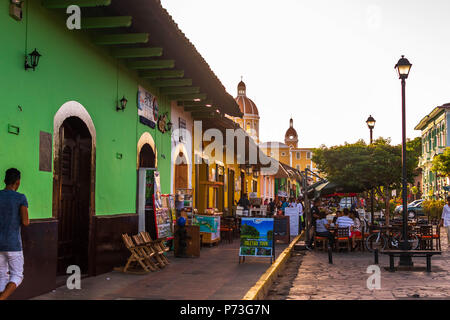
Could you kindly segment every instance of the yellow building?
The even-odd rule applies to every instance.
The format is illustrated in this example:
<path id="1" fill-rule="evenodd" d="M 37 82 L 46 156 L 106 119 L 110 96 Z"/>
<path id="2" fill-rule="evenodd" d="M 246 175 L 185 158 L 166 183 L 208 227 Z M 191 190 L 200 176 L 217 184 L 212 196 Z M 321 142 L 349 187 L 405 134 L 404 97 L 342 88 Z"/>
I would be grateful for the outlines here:
<path id="1" fill-rule="evenodd" d="M 307 168 L 315 172 L 317 172 L 316 166 L 312 160 L 312 148 L 308 148 L 298 147 L 298 143 L 299 141 L 297 132 L 293 125 L 293 120 L 291 117 L 289 127 L 286 132 L 285 135 L 284 143 L 278 142 L 271 142 L 261 143 L 259 146 L 268 156 L 272 157 L 289 166 L 300 171 L 304 171 Z M 313 181 L 316 181 L 315 177 Z"/>

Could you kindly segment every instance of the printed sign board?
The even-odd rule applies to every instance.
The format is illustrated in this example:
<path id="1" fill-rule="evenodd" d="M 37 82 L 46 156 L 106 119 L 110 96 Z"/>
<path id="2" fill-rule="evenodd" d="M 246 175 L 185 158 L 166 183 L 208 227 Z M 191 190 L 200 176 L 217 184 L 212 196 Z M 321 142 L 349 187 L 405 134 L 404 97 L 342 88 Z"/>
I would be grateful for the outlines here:
<path id="1" fill-rule="evenodd" d="M 141 123 L 146 125 L 152 128 L 155 128 L 156 123 L 158 119 L 158 112 L 159 108 L 157 98 L 147 91 L 143 87 L 139 86 L 138 97 L 138 112 L 139 118 Z"/>
<path id="2" fill-rule="evenodd" d="M 274 240 L 277 241 L 281 241 L 285 243 L 290 243 L 290 217 L 288 216 L 274 216 Z"/>
<path id="3" fill-rule="evenodd" d="M 273 250 L 273 242 L 274 218 L 242 218 L 241 225 L 241 239 L 239 256 L 268 257 L 272 258 L 274 253 Z"/>
<path id="4" fill-rule="evenodd" d="M 286 208 L 285 209 L 285 216 L 289 216 L 290 220 L 290 232 L 291 236 L 296 236 L 298 235 L 299 227 L 299 209 L 297 208 L 292 208 L 288 207 Z"/>

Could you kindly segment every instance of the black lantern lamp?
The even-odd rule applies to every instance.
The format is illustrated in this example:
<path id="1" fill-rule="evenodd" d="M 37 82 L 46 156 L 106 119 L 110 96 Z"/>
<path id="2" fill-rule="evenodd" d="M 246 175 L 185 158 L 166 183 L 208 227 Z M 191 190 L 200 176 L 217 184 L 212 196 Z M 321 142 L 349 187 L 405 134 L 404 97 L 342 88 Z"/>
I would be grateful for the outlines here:
<path id="1" fill-rule="evenodd" d="M 116 111 L 120 111 L 120 110 L 124 111 L 126 107 L 128 100 L 124 97 L 120 100 L 120 104 L 117 105 L 116 110 Z"/>
<path id="2" fill-rule="evenodd" d="M 372 130 L 373 130 L 375 126 L 376 120 L 370 115 L 368 119 L 366 121 L 367 124 L 369 129 Z"/>
<path id="3" fill-rule="evenodd" d="M 27 56 L 26 55 L 25 62 L 25 70 L 32 69 L 35 71 L 35 68 L 38 66 L 41 55 L 37 50 L 36 48 L 34 51 Z"/>
<path id="4" fill-rule="evenodd" d="M 404 56 L 403 54 L 395 67 L 398 73 L 399 77 L 399 79 L 407 79 L 412 65 Z"/>

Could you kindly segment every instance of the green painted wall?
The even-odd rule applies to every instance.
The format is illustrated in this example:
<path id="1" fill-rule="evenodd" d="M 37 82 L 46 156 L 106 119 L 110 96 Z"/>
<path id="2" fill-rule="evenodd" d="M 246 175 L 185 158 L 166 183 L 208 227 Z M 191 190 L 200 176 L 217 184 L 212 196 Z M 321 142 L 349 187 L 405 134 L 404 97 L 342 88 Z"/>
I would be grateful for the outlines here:
<path id="1" fill-rule="evenodd" d="M 28 53 L 37 48 L 42 55 L 38 68 L 34 71 L 24 71 L 24 59 L 26 32 L 26 13 L 23 21 L 19 22 L 9 17 L 9 1 L 2 1 L 0 5 L 0 24 L 2 46 L 0 52 L 0 102 L 0 168 L 1 182 L 5 170 L 10 167 L 15 167 L 22 171 L 22 185 L 19 191 L 26 194 L 29 201 L 31 218 L 48 218 L 52 216 L 52 194 L 53 172 L 39 172 L 39 131 L 53 133 L 53 119 L 55 114 L 64 103 L 73 100 L 82 104 L 88 111 L 95 125 L 97 137 L 96 146 L 96 215 L 136 213 L 136 183 L 137 141 L 143 132 L 148 131 L 155 141 L 158 151 L 158 168 L 161 173 L 162 193 L 170 193 L 170 133 L 163 134 L 156 129 L 152 129 L 139 123 L 137 112 L 137 93 L 139 83 L 158 96 L 158 91 L 154 90 L 121 64 L 117 72 L 117 61 L 109 56 L 106 49 L 92 44 L 86 32 L 68 30 L 65 25 L 66 15 L 42 7 L 39 1 L 29 1 L 28 30 Z M 125 95 L 129 101 L 125 112 L 115 112 L 116 94 L 120 98 Z M 159 97 L 160 112 L 170 112 L 170 102 L 163 97 Z M 20 135 L 8 134 L 8 123 L 20 127 Z M 117 153 L 123 153 L 123 160 L 116 159 Z M 119 90 L 117 94 L 117 79 L 119 79 Z"/>

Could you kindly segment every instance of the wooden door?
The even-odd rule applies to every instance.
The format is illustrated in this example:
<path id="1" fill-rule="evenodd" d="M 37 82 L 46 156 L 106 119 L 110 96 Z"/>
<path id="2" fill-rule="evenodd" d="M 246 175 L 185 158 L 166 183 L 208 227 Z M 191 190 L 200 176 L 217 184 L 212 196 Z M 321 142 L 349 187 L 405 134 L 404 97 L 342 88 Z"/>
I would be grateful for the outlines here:
<path id="1" fill-rule="evenodd" d="M 188 187 L 188 165 L 186 164 L 178 164 L 180 165 L 175 165 L 175 190 L 180 189 L 187 189 Z"/>
<path id="2" fill-rule="evenodd" d="M 59 200 L 59 207 L 57 215 L 58 221 L 58 274 L 66 274 L 67 267 L 71 265 L 76 265 L 80 267 L 82 272 L 86 273 L 88 268 L 89 229 L 90 223 L 90 194 L 91 162 L 92 144 L 91 137 L 87 128 L 81 120 L 77 118 L 70 118 L 63 123 L 60 130 L 61 142 L 60 150 L 59 181 L 60 185 Z"/>

